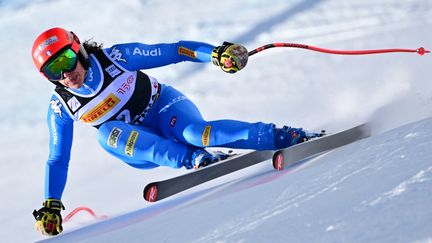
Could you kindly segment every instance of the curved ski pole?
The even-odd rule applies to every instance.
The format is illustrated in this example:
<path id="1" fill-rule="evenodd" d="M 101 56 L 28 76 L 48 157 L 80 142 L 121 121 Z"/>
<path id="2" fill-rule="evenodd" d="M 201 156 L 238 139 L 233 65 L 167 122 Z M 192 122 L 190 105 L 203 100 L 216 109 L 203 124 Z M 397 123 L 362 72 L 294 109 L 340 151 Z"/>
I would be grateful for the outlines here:
<path id="1" fill-rule="evenodd" d="M 250 57 L 255 54 L 264 50 L 277 47 L 300 48 L 329 54 L 350 55 L 360 55 L 377 54 L 397 52 L 405 52 L 418 53 L 419 55 L 423 55 L 431 52 L 422 47 L 416 49 L 399 49 L 395 48 L 391 49 L 385 49 L 363 50 L 338 50 L 328 49 L 307 45 L 303 44 L 291 43 L 270 43 L 272 44 L 267 44 L 259 47 L 247 53 Z"/>

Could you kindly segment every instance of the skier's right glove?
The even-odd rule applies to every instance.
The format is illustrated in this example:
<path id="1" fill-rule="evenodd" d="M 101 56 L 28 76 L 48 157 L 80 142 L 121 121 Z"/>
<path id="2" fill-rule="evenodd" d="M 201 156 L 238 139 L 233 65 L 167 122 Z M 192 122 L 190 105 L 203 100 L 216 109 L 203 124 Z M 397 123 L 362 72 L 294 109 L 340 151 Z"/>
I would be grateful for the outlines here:
<path id="1" fill-rule="evenodd" d="M 41 232 L 42 234 L 51 236 L 59 234 L 63 231 L 62 224 L 62 217 L 60 211 L 65 209 L 61 201 L 56 199 L 48 199 L 43 203 L 43 207 L 36 211 L 36 210 L 33 211 L 33 215 L 36 220 L 36 224 L 35 224 L 37 231 Z"/>
<path id="2" fill-rule="evenodd" d="M 228 73 L 234 73 L 242 69 L 246 66 L 248 59 L 248 51 L 244 46 L 227 42 L 223 42 L 222 46 L 215 47 L 212 52 L 212 60 L 213 64 L 220 67 L 224 71 Z"/>

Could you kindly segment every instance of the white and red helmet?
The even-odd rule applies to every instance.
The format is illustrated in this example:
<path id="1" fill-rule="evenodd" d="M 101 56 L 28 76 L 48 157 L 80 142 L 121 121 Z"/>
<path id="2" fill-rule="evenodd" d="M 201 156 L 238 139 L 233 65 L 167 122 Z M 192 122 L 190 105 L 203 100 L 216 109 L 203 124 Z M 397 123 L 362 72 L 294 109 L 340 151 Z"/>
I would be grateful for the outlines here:
<path id="1" fill-rule="evenodd" d="M 32 58 L 35 65 L 38 70 L 45 76 L 42 71 L 43 66 L 52 58 L 56 56 L 57 53 L 64 50 L 68 48 L 72 49 L 78 56 L 81 63 L 86 70 L 89 66 L 88 55 L 83 46 L 80 42 L 79 38 L 71 31 L 66 30 L 62 28 L 56 27 L 47 30 L 42 33 L 38 36 L 34 42 L 32 49 Z"/>

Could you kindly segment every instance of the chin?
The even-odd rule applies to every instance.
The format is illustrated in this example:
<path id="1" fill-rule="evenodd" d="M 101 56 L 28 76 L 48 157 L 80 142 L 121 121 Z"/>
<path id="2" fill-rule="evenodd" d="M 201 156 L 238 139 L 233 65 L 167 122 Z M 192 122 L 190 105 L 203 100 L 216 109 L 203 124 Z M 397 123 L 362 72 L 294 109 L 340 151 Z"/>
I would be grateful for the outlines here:
<path id="1" fill-rule="evenodd" d="M 70 88 L 78 89 L 82 87 L 84 85 L 82 84 L 78 85 L 75 85 Z"/>
<path id="2" fill-rule="evenodd" d="M 83 82 L 79 83 L 75 83 L 67 85 L 69 88 L 79 89 L 80 88 L 83 86 Z"/>

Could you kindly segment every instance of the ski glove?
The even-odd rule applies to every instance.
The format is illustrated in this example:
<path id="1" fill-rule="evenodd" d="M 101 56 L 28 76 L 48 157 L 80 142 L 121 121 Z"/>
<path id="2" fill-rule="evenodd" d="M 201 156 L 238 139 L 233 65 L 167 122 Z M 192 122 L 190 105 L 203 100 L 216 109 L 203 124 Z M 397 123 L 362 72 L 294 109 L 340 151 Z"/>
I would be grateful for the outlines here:
<path id="1" fill-rule="evenodd" d="M 62 224 L 62 217 L 60 211 L 65 209 L 61 201 L 56 199 L 48 199 L 43 203 L 43 207 L 38 210 L 39 211 L 34 210 L 33 215 L 36 220 L 36 230 L 40 232 L 44 235 L 49 235 L 51 236 L 59 234 L 63 231 Z"/>
<path id="2" fill-rule="evenodd" d="M 213 64 L 220 67 L 224 71 L 228 73 L 234 73 L 242 69 L 246 66 L 248 59 L 248 51 L 244 46 L 227 42 L 224 42 L 221 46 L 215 47 L 212 52 L 212 60 Z"/>

